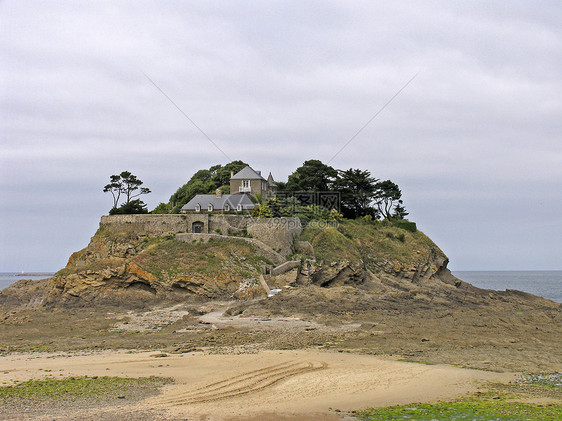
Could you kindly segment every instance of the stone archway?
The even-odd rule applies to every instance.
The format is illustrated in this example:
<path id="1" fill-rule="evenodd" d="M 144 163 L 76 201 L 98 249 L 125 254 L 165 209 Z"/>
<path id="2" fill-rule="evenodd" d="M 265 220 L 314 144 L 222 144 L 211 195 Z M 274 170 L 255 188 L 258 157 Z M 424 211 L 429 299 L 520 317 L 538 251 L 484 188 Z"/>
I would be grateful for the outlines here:
<path id="1" fill-rule="evenodd" d="M 204 223 L 199 221 L 196 221 L 192 223 L 192 233 L 203 233 Z"/>

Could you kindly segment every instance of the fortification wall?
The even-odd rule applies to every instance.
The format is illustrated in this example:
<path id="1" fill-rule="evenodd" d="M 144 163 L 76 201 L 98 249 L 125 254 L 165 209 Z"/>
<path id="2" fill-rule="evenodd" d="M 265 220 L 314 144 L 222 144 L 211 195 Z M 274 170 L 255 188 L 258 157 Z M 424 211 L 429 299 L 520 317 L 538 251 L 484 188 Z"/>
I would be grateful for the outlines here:
<path id="1" fill-rule="evenodd" d="M 199 221 L 208 227 L 208 222 L 209 214 L 196 215 L 198 218 L 194 218 L 189 214 L 174 214 L 170 215 L 154 214 L 137 214 L 135 215 L 110 215 L 101 217 L 100 225 L 107 230 L 114 232 L 122 232 L 140 235 L 162 235 L 191 232 L 193 222 Z"/>
<path id="2" fill-rule="evenodd" d="M 157 236 L 184 233 L 196 233 L 198 229 L 203 234 L 239 235 L 247 233 L 252 237 L 264 243 L 272 249 L 284 256 L 289 255 L 292 251 L 294 239 L 299 236 L 302 231 L 302 227 L 298 218 L 256 218 L 240 215 L 226 215 L 203 213 L 192 213 L 188 214 L 153 214 L 117 215 L 101 216 L 100 227 L 115 233 L 122 233 L 143 236 Z"/>

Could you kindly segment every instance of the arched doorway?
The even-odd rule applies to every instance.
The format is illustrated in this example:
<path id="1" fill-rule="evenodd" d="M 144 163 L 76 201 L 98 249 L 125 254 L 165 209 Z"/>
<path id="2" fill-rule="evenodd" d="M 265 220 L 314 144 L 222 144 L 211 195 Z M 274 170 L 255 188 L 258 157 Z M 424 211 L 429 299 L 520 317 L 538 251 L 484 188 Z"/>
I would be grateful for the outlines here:
<path id="1" fill-rule="evenodd" d="M 202 233 L 203 231 L 204 223 L 199 221 L 197 221 L 192 223 L 192 233 Z"/>

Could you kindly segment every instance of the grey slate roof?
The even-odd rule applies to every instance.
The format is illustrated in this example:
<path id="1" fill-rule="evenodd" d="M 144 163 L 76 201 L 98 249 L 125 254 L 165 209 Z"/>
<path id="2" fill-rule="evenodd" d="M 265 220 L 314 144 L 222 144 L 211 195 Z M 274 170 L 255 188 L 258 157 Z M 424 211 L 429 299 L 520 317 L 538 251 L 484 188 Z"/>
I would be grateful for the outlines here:
<path id="1" fill-rule="evenodd" d="M 254 209 L 255 205 L 247 194 L 223 194 L 220 198 L 213 194 L 206 194 L 204 195 L 197 195 L 181 208 L 185 211 L 196 211 L 196 205 L 199 204 L 201 208 L 201 212 L 207 212 L 210 204 L 213 206 L 213 210 L 224 210 L 227 203 L 232 211 L 236 211 L 239 204 L 242 205 L 242 210 L 249 210 Z"/>
<path id="2" fill-rule="evenodd" d="M 241 170 L 237 173 L 232 176 L 231 179 L 250 179 L 248 180 L 256 179 L 265 180 L 264 178 L 249 166 L 247 166 Z"/>

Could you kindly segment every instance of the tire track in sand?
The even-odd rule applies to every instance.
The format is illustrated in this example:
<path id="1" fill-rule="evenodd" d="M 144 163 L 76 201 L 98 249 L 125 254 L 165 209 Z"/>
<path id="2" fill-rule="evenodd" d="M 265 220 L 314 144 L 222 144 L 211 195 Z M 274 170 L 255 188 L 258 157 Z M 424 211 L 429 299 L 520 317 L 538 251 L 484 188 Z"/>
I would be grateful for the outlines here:
<path id="1" fill-rule="evenodd" d="M 157 399 L 156 405 L 173 406 L 195 404 L 208 402 L 235 397 L 263 390 L 281 381 L 291 377 L 313 371 L 321 370 L 328 367 L 327 363 L 319 361 L 312 362 L 308 361 L 300 362 L 290 361 L 285 363 L 270 366 L 260 369 L 250 371 L 185 392 L 179 392 Z"/>

